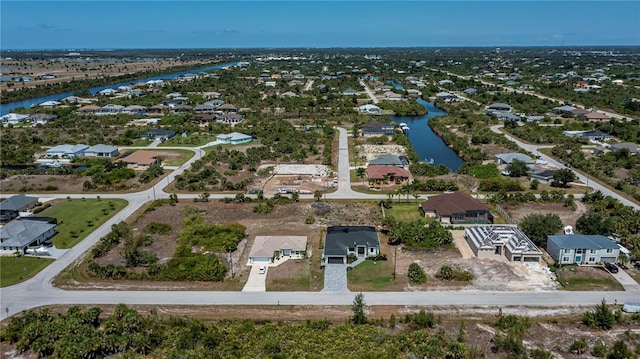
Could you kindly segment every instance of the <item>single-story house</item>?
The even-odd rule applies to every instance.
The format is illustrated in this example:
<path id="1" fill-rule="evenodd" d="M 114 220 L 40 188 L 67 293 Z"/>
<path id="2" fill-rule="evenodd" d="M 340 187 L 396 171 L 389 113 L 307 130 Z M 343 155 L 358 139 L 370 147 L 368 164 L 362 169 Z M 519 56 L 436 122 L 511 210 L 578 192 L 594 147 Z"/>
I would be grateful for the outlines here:
<path id="1" fill-rule="evenodd" d="M 585 120 L 590 121 L 609 121 L 610 117 L 605 114 L 597 112 L 587 112 L 589 113 L 582 114 L 578 117 Z"/>
<path id="2" fill-rule="evenodd" d="M 0 117 L 0 121 L 9 123 L 10 124 L 17 124 L 21 122 L 26 121 L 28 120 L 30 116 L 28 115 L 14 113 L 10 113 Z"/>
<path id="3" fill-rule="evenodd" d="M 512 262 L 539 262 L 543 254 L 538 247 L 519 229 L 515 226 L 497 225 L 489 225 L 487 226 L 473 226 L 465 229 L 465 239 L 471 249 L 479 259 L 499 259 L 505 257 Z"/>
<path id="4" fill-rule="evenodd" d="M 402 182 L 407 181 L 410 177 L 410 173 L 402 167 L 391 166 L 377 165 L 371 165 L 367 167 L 367 177 L 370 181 L 374 181 L 378 182 L 388 180 L 386 181 L 392 182 L 397 180 Z"/>
<path id="5" fill-rule="evenodd" d="M 35 206 L 38 201 L 38 197 L 33 197 L 27 196 L 23 194 L 14 195 L 0 202 L 0 223 L 6 223 L 19 216 L 19 213 L 27 211 L 35 207 Z"/>
<path id="6" fill-rule="evenodd" d="M 169 109 L 169 107 L 165 105 L 161 104 L 157 104 L 148 108 L 147 112 L 152 113 L 161 113 L 168 109 Z"/>
<path id="7" fill-rule="evenodd" d="M 12 255 L 16 253 L 24 254 L 29 246 L 40 246 L 56 234 L 57 225 L 55 219 L 44 221 L 40 219 L 32 219 L 25 218 L 14 220 L 6 224 L 0 228 L 0 255 Z"/>
<path id="8" fill-rule="evenodd" d="M 152 165 L 160 162 L 160 158 L 156 152 L 144 150 L 138 150 L 136 151 L 117 160 L 117 161 L 126 163 L 128 168 L 139 170 L 144 170 Z"/>
<path id="9" fill-rule="evenodd" d="M 391 135 L 395 134 L 395 128 L 394 124 L 388 123 L 383 123 L 376 121 L 371 121 L 362 125 L 361 132 L 362 136 L 365 137 L 387 135 Z"/>
<path id="10" fill-rule="evenodd" d="M 570 111 L 571 114 L 575 117 L 577 117 L 591 112 L 591 111 L 581 108 L 575 108 L 575 109 Z"/>
<path id="11" fill-rule="evenodd" d="M 495 103 L 488 106 L 487 106 L 486 110 L 491 111 L 499 111 L 510 112 L 512 108 L 511 107 L 510 105 L 503 103 Z"/>
<path id="12" fill-rule="evenodd" d="M 218 110 L 227 113 L 235 113 L 239 111 L 239 107 L 236 106 L 232 104 L 226 103 L 221 105 L 216 109 Z"/>
<path id="13" fill-rule="evenodd" d="M 526 163 L 528 165 L 532 165 L 536 162 L 532 158 L 524 154 L 520 153 L 507 153 L 503 154 L 497 154 L 494 156 L 497 164 L 500 165 L 507 165 L 511 164 L 515 160 L 519 160 Z"/>
<path id="14" fill-rule="evenodd" d="M 100 107 L 96 105 L 87 105 L 80 107 L 77 111 L 77 112 L 82 113 L 95 113 L 99 111 L 100 111 Z"/>
<path id="15" fill-rule="evenodd" d="M 380 242 L 375 227 L 371 226 L 332 226 L 327 228 L 323 256 L 323 263 L 328 264 L 346 264 L 348 255 L 353 254 L 359 257 L 377 256 L 380 251 Z"/>
<path id="16" fill-rule="evenodd" d="M 295 93 L 291 91 L 288 91 L 283 93 L 279 96 L 286 98 L 298 97 L 299 96 Z"/>
<path id="17" fill-rule="evenodd" d="M 209 123 L 214 121 L 216 116 L 209 114 L 204 113 L 200 113 L 190 117 L 189 116 L 189 120 L 198 123 L 200 127 L 204 127 L 208 126 Z"/>
<path id="18" fill-rule="evenodd" d="M 125 107 L 126 106 L 112 104 L 108 104 L 100 108 L 99 113 L 109 114 L 113 114 L 122 112 Z"/>
<path id="19" fill-rule="evenodd" d="M 403 95 L 390 91 L 388 91 L 384 93 L 384 96 L 386 100 L 395 101 L 401 100 L 403 99 Z"/>
<path id="20" fill-rule="evenodd" d="M 526 117 L 526 121 L 529 122 L 539 122 L 544 120 L 545 118 L 544 116 L 536 115 L 530 115 Z"/>
<path id="21" fill-rule="evenodd" d="M 478 200 L 465 193 L 458 192 L 453 193 L 429 197 L 427 201 L 421 203 L 421 208 L 424 213 L 425 217 L 434 217 L 440 222 L 453 224 L 464 223 L 472 223 L 489 224 L 493 223 L 493 216 L 490 212 L 490 208 Z"/>
<path id="22" fill-rule="evenodd" d="M 223 114 L 220 114 L 216 115 L 216 121 L 228 124 L 234 125 L 244 120 L 245 116 L 240 114 L 234 113 L 227 113 Z"/>
<path id="23" fill-rule="evenodd" d="M 38 106 L 43 107 L 52 108 L 60 105 L 61 103 L 57 101 L 50 100 L 39 104 Z"/>
<path id="24" fill-rule="evenodd" d="M 446 102 L 457 101 L 458 99 L 459 98 L 455 95 L 447 92 L 440 92 L 435 95 L 436 99 L 445 101 Z"/>
<path id="25" fill-rule="evenodd" d="M 613 151 L 617 151 L 625 149 L 629 151 L 629 154 L 634 155 L 640 153 L 640 144 L 632 143 L 615 143 L 617 144 L 613 144 L 610 146 Z"/>
<path id="26" fill-rule="evenodd" d="M 566 234 L 562 235 L 548 235 L 546 249 L 553 259 L 557 260 L 561 264 L 589 264 L 594 265 L 601 262 L 616 262 L 620 252 L 620 247 L 610 239 L 601 235 Z"/>
<path id="27" fill-rule="evenodd" d="M 533 180 L 537 180 L 541 183 L 549 183 L 553 182 L 554 176 L 555 171 L 549 170 L 542 170 L 544 171 L 539 171 L 532 174 L 531 173 L 530 179 Z"/>
<path id="28" fill-rule="evenodd" d="M 452 80 L 444 79 L 446 80 L 442 80 L 438 81 L 439 85 L 441 85 L 452 84 L 453 82 Z"/>
<path id="29" fill-rule="evenodd" d="M 162 129 L 152 129 L 145 133 L 141 136 L 141 139 L 156 140 L 165 141 L 175 136 L 176 132 L 172 130 Z"/>
<path id="30" fill-rule="evenodd" d="M 30 120 L 35 124 L 46 124 L 53 120 L 57 119 L 58 117 L 57 115 L 49 114 L 37 113 L 39 114 L 33 114 L 30 116 Z"/>
<path id="31" fill-rule="evenodd" d="M 562 105 L 564 106 L 560 106 L 552 108 L 552 111 L 556 113 L 563 114 L 569 114 L 573 115 L 572 111 L 576 110 L 577 108 L 573 106 L 567 105 Z"/>
<path id="32" fill-rule="evenodd" d="M 202 104 L 205 105 L 210 105 L 216 107 L 216 108 L 225 104 L 226 103 L 224 100 L 216 99 L 215 100 L 211 100 L 204 103 Z"/>
<path id="33" fill-rule="evenodd" d="M 118 93 L 118 91 L 114 89 L 105 89 L 98 92 L 99 95 L 108 96 L 112 96 Z"/>
<path id="34" fill-rule="evenodd" d="M 342 91 L 342 95 L 356 95 L 359 93 L 356 90 L 352 89 L 347 89 Z"/>
<path id="35" fill-rule="evenodd" d="M 474 88 L 470 88 L 466 89 L 462 92 L 468 95 L 473 95 L 477 93 L 477 90 Z"/>
<path id="36" fill-rule="evenodd" d="M 372 104 L 364 104 L 366 105 L 359 106 L 359 112 L 362 113 L 375 114 L 379 114 L 380 110 L 380 107 L 377 106 Z"/>
<path id="37" fill-rule="evenodd" d="M 84 151 L 84 156 L 89 157 L 105 157 L 110 158 L 118 156 L 119 151 L 118 147 L 109 145 L 101 144 L 96 144 L 98 145 L 91 146 Z"/>
<path id="38" fill-rule="evenodd" d="M 608 141 L 610 140 L 614 137 L 610 135 L 599 130 L 594 130 L 590 131 L 584 131 L 578 134 L 581 136 L 587 138 L 591 141 Z"/>
<path id="39" fill-rule="evenodd" d="M 404 166 L 402 161 L 400 160 L 399 156 L 391 154 L 382 154 L 377 157 L 369 162 L 369 166 L 376 165 L 388 166 L 392 166 L 403 167 Z"/>
<path id="40" fill-rule="evenodd" d="M 166 95 L 165 98 L 171 99 L 180 97 L 184 97 L 183 96 L 181 93 L 177 92 L 173 92 Z"/>
<path id="41" fill-rule="evenodd" d="M 305 258 L 307 249 L 307 236 L 256 236 L 249 254 L 249 264 L 266 263 L 273 263 L 275 259 L 282 257 L 288 257 L 292 259 L 298 259 Z"/>
<path id="42" fill-rule="evenodd" d="M 194 107 L 193 110 L 197 113 L 212 113 L 216 110 L 217 106 L 216 106 L 209 104 L 202 104 Z"/>
<path id="43" fill-rule="evenodd" d="M 53 147 L 46 151 L 46 155 L 50 157 L 54 157 L 56 156 L 60 158 L 71 158 L 84 155 L 84 153 L 90 146 L 83 144 L 70 145 L 72 144 L 64 144 L 62 145 L 58 145 Z"/>
<path id="44" fill-rule="evenodd" d="M 216 140 L 219 142 L 229 144 L 238 144 L 250 142 L 252 141 L 252 136 L 237 132 L 233 132 L 229 134 L 220 134 L 216 136 Z"/>
<path id="45" fill-rule="evenodd" d="M 519 116 L 507 111 L 495 111 L 491 110 L 487 112 L 487 114 L 496 118 L 499 120 L 506 121 L 520 121 L 521 119 Z"/>
<path id="46" fill-rule="evenodd" d="M 123 113 L 132 114 L 143 114 L 147 111 L 147 107 L 139 105 L 129 105 L 131 106 L 124 107 L 122 110 Z"/>

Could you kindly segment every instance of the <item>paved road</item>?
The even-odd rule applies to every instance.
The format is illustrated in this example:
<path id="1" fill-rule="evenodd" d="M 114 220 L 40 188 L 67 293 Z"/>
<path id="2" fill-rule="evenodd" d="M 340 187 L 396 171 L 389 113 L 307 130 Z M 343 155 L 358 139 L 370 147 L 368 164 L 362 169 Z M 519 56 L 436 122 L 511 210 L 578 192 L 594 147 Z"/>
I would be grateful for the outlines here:
<path id="1" fill-rule="evenodd" d="M 359 82 L 361 86 L 363 86 L 364 89 L 367 94 L 373 102 L 374 104 L 378 104 L 379 102 L 379 101 L 371 90 L 362 79 Z"/>
<path id="2" fill-rule="evenodd" d="M 640 205 L 627 199 L 611 189 L 580 173 L 579 173 L 574 170 L 576 176 L 582 183 L 587 183 L 590 188 L 601 191 L 604 195 L 613 197 L 617 199 L 626 206 L 630 206 L 636 210 L 640 210 Z M 495 125 L 491 127 L 491 132 L 503 134 L 508 139 L 516 143 L 521 148 L 541 156 L 542 159 L 555 166 L 558 168 L 564 168 L 563 164 L 559 163 L 555 159 L 537 151 L 540 146 L 525 143 L 501 130 L 502 125 Z"/>

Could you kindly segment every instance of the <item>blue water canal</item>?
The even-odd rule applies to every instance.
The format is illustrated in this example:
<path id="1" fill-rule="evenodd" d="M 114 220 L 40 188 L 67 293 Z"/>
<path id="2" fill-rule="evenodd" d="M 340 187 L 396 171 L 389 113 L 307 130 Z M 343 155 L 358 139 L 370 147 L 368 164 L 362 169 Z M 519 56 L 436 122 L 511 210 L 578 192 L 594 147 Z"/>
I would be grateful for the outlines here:
<path id="1" fill-rule="evenodd" d="M 211 66 L 168 74 L 128 81 L 102 86 L 89 88 L 89 93 L 94 94 L 109 88 L 115 88 L 121 86 L 130 85 L 134 83 L 145 82 L 153 80 L 162 80 L 173 79 L 179 76 L 193 73 L 197 73 L 209 71 L 225 67 L 237 65 L 239 63 L 228 63 Z M 75 94 L 71 91 L 52 95 L 39 97 L 0 105 L 0 116 L 7 114 L 17 108 L 23 107 L 26 108 L 51 100 L 58 101 L 66 97 L 74 95 Z"/>
<path id="2" fill-rule="evenodd" d="M 429 161 L 433 158 L 433 165 L 437 165 L 442 164 L 448 168 L 455 172 L 463 164 L 463 160 L 449 147 L 443 141 L 428 125 L 429 119 L 434 117 L 446 115 L 446 113 L 434 106 L 433 102 L 428 102 L 422 99 L 418 99 L 417 102 L 426 107 L 428 111 L 427 115 L 421 116 L 386 116 L 395 123 L 405 123 L 410 129 L 407 133 L 409 140 L 417 154 L 419 155 L 421 161 Z"/>

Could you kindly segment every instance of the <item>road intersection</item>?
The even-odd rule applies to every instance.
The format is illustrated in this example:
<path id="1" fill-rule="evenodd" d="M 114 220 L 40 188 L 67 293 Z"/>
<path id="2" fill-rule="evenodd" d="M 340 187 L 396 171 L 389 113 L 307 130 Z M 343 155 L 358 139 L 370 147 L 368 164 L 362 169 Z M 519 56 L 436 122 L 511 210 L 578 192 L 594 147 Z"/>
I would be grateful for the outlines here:
<path id="1" fill-rule="evenodd" d="M 353 293 L 321 292 L 255 292 L 181 291 L 94 291 L 64 290 L 53 287 L 52 280 L 68 266 L 77 265 L 90 248 L 111 230 L 111 226 L 127 218 L 151 199 L 168 198 L 169 194 L 163 190 L 166 185 L 164 178 L 150 188 L 139 192 L 122 194 L 96 194 L 102 198 L 125 198 L 130 202 L 124 209 L 32 278 L 16 285 L 0 289 L 0 308 L 10 309 L 0 311 L 2 319 L 25 310 L 42 306 L 59 304 L 66 305 L 78 304 L 97 305 L 105 304 L 188 305 L 273 305 L 277 303 L 284 305 L 350 305 L 353 300 Z M 460 291 L 392 292 L 366 292 L 367 305 L 466 306 L 549 306 L 568 305 L 572 306 L 593 305 L 604 299 L 609 302 L 640 301 L 640 292 L 576 292 L 554 291 L 491 291 L 464 290 Z M 335 192 L 325 195 L 329 199 L 384 199 L 388 196 L 359 193 L 351 189 L 348 147 L 348 131 L 338 127 L 339 135 L 338 184 Z M 203 148 L 180 148 L 194 151 L 195 156 L 166 176 L 167 184 L 171 182 L 194 162 L 203 156 Z M 41 199 L 91 197 L 84 194 L 38 194 Z M 212 194 L 210 198 L 223 198 L 229 195 Z M 197 198 L 196 194 L 178 196 L 182 198 Z M 530 146 L 516 141 L 520 147 Z M 614 197 L 620 199 L 619 195 L 613 192 Z"/>

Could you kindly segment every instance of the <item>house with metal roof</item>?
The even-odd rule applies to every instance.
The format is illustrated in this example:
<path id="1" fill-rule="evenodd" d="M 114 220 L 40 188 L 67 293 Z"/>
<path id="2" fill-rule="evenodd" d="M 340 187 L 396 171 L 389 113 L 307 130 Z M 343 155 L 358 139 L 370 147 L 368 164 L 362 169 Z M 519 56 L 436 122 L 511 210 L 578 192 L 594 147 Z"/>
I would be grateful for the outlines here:
<path id="1" fill-rule="evenodd" d="M 307 236 L 256 236 L 253 244 L 249 253 L 249 259 L 248 264 L 267 263 L 274 263 L 274 261 L 280 258 L 300 259 L 305 258 L 307 251 Z"/>
<path id="2" fill-rule="evenodd" d="M 141 136 L 141 139 L 165 141 L 175 136 L 176 132 L 172 130 L 162 129 L 152 129 L 145 133 Z"/>
<path id="3" fill-rule="evenodd" d="M 230 144 L 238 144 L 250 142 L 253 140 L 252 136 L 237 132 L 233 132 L 229 134 L 220 134 L 216 136 L 216 140 L 221 143 Z"/>
<path id="4" fill-rule="evenodd" d="M 496 118 L 499 120 L 506 121 L 520 121 L 521 119 L 519 116 L 514 114 L 510 112 L 502 111 L 488 111 L 487 114 Z"/>
<path id="5" fill-rule="evenodd" d="M 455 95 L 447 92 L 437 92 L 435 96 L 437 100 L 442 100 L 446 102 L 456 101 L 458 100 L 458 96 Z"/>
<path id="6" fill-rule="evenodd" d="M 21 218 L 23 219 L 13 220 L 0 228 L 0 255 L 4 256 L 9 255 L 13 255 L 17 253 L 25 254 L 27 248 L 31 246 L 40 246 L 56 234 L 57 225 L 54 218 L 52 221 L 44 221 L 39 219 L 35 219 Z"/>
<path id="7" fill-rule="evenodd" d="M 26 121 L 28 120 L 30 116 L 28 115 L 14 113 L 10 113 L 0 117 L 0 121 L 5 122 L 9 124 L 17 124 L 21 122 Z"/>
<path id="8" fill-rule="evenodd" d="M 377 231 L 374 226 L 332 226 L 327 228 L 324 247 L 322 264 L 346 264 L 348 255 L 353 254 L 359 257 L 366 257 L 379 255 L 380 249 L 380 243 Z"/>
<path id="9" fill-rule="evenodd" d="M 364 123 L 361 128 L 361 133 L 363 137 L 380 136 L 385 135 L 389 136 L 395 134 L 395 125 L 391 123 L 384 123 L 376 121 L 369 121 L 371 122 Z"/>
<path id="10" fill-rule="evenodd" d="M 463 93 L 464 93 L 468 95 L 473 95 L 477 93 L 477 90 L 474 88 L 468 88 L 463 91 Z"/>
<path id="11" fill-rule="evenodd" d="M 564 106 L 560 106 L 552 108 L 552 111 L 557 113 L 574 114 L 571 112 L 577 109 L 577 108 L 573 106 L 567 105 L 562 105 Z"/>
<path id="12" fill-rule="evenodd" d="M 506 153 L 502 154 L 497 154 L 494 156 L 497 164 L 500 165 L 507 165 L 511 164 L 514 160 L 519 160 L 526 163 L 528 165 L 532 165 L 536 162 L 532 158 L 524 154 L 520 153 Z"/>
<path id="13" fill-rule="evenodd" d="M 0 223 L 6 223 L 19 216 L 19 213 L 27 211 L 35 207 L 35 206 L 38 201 L 38 197 L 33 197 L 27 196 L 23 194 L 19 194 L 10 197 L 0 202 Z"/>
<path id="14" fill-rule="evenodd" d="M 117 156 L 119 152 L 118 147 L 110 145 L 100 144 L 96 144 L 98 145 L 91 146 L 84 151 L 84 156 L 89 157 L 95 157 L 112 158 Z"/>
<path id="15" fill-rule="evenodd" d="M 629 154 L 634 155 L 640 153 L 640 144 L 632 143 L 615 143 L 617 144 L 613 144 L 610 146 L 613 151 L 618 151 L 623 150 L 625 149 L 629 151 Z"/>
<path id="16" fill-rule="evenodd" d="M 89 148 L 89 146 L 84 144 L 78 144 L 74 145 L 68 144 L 64 144 L 62 145 L 58 145 L 47 150 L 46 155 L 50 157 L 71 158 L 84 155 L 85 150 Z"/>
<path id="17" fill-rule="evenodd" d="M 578 264 L 593 265 L 603 262 L 616 262 L 620 252 L 620 248 L 617 244 L 607 237 L 600 235 L 566 234 L 562 235 L 548 235 L 546 249 L 553 259 L 560 262 L 558 264 Z"/>
<path id="18" fill-rule="evenodd" d="M 367 104 L 359 106 L 359 112 L 362 113 L 375 114 L 379 114 L 380 110 L 380 107 L 377 106 L 372 104 Z"/>
<path id="19" fill-rule="evenodd" d="M 37 106 L 43 107 L 52 108 L 60 105 L 61 103 L 57 101 L 51 100 L 38 104 L 40 105 Z"/>
<path id="20" fill-rule="evenodd" d="M 473 226 L 465 229 L 465 240 L 476 256 L 480 259 L 496 259 L 505 258 L 512 262 L 539 262 L 543 254 L 538 247 L 519 229 L 515 226 L 499 225 L 491 225 L 489 226 Z"/>
<path id="21" fill-rule="evenodd" d="M 495 103 L 488 106 L 487 106 L 486 110 L 491 111 L 499 111 L 510 112 L 512 108 L 511 107 L 510 105 L 503 103 Z"/>

